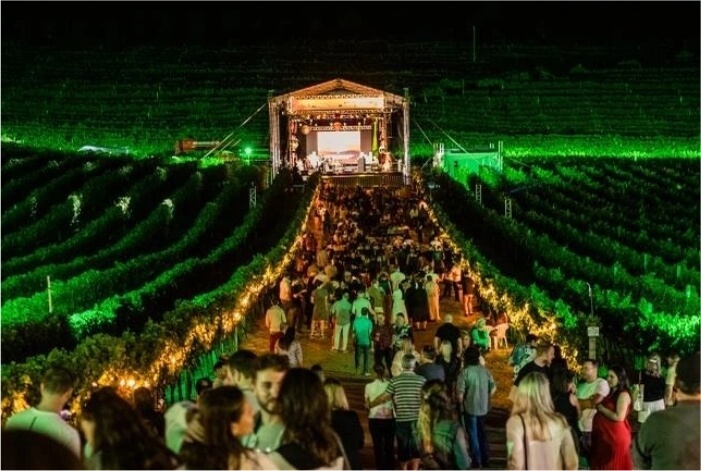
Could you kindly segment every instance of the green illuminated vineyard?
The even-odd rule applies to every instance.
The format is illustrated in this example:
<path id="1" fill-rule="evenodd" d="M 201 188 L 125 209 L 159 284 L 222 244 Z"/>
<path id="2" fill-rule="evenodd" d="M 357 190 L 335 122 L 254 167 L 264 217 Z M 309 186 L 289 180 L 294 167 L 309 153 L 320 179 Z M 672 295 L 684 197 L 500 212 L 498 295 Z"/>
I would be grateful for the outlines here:
<path id="1" fill-rule="evenodd" d="M 699 348 L 699 98 L 698 57 L 690 63 L 671 58 L 668 67 L 630 62 L 632 51 L 569 51 L 552 62 L 550 51 L 534 47 L 485 47 L 480 61 L 472 64 L 463 48 L 442 44 L 337 43 L 324 45 L 262 45 L 219 50 L 138 48 L 130 51 L 27 50 L 20 47 L 3 47 L 2 166 L 2 298 L 3 414 L 23 405 L 27 377 L 34 378 L 47 361 L 64 361 L 83 373 L 85 383 L 136 380 L 162 388 L 189 376 L 211 349 L 228 349 L 234 330 L 260 307 L 258 296 L 286 263 L 307 215 L 317 182 L 311 178 L 304 191 L 290 191 L 286 173 L 258 195 L 258 206 L 249 209 L 248 192 L 252 181 L 262 190 L 264 168 L 216 160 L 172 159 L 173 142 L 178 138 L 220 139 L 234 132 L 238 142 L 234 154 L 249 146 L 265 157 L 269 140 L 265 105 L 270 89 L 279 94 L 339 76 L 401 95 L 408 86 L 412 102 L 411 154 L 421 163 L 437 142 L 471 148 L 502 140 L 506 149 L 504 174 L 434 176 L 432 195 L 437 219 L 463 250 L 473 269 L 494 289 L 487 296 L 492 303 L 513 310 L 520 327 L 549 330 L 553 339 L 581 351 L 586 335 L 585 317 L 592 309 L 601 320 L 606 355 L 626 355 L 656 349 L 689 352 Z M 75 152 L 87 144 L 112 149 L 110 157 Z M 504 197 L 512 202 L 512 219 L 504 216 Z M 482 185 L 482 204 L 475 200 L 475 185 Z"/>

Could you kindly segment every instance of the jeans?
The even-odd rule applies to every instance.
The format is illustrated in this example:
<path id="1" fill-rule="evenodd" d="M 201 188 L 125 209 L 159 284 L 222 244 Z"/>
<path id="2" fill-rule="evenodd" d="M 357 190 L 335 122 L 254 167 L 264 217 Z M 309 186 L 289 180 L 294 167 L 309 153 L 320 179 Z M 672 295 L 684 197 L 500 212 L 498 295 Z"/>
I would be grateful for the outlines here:
<path id="1" fill-rule="evenodd" d="M 355 350 L 355 369 L 357 373 L 360 365 L 361 356 L 363 361 L 363 374 L 369 373 L 369 355 L 370 345 L 356 345 Z"/>
<path id="2" fill-rule="evenodd" d="M 395 419 L 373 419 L 368 419 L 370 435 L 371 434 L 376 465 L 376 469 L 381 470 L 391 470 L 395 469 L 395 448 L 394 444 L 395 440 Z"/>
<path id="3" fill-rule="evenodd" d="M 466 429 L 468 436 L 473 467 L 482 466 L 487 466 L 489 463 L 489 447 L 486 435 L 486 431 L 485 422 L 486 416 L 476 416 L 465 413 L 464 418 Z"/>
<path id="4" fill-rule="evenodd" d="M 342 325 L 336 323 L 334 326 L 334 332 L 333 349 L 337 350 L 341 349 L 341 338 L 342 340 L 342 349 L 344 352 L 347 350 L 348 338 L 351 324 L 349 323 Z"/>
<path id="5" fill-rule="evenodd" d="M 374 357 L 374 364 L 382 364 L 385 366 L 385 370 L 388 374 L 391 370 L 393 356 L 391 347 L 385 348 L 380 348 L 377 346 L 375 346 Z"/>

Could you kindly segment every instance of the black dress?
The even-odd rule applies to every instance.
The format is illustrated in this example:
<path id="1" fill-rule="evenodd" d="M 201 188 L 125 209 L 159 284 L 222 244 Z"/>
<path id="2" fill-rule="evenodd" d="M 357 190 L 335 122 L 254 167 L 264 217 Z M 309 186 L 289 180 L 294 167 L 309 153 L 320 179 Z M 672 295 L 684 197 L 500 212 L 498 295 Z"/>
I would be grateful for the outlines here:
<path id="1" fill-rule="evenodd" d="M 556 393 L 552 392 L 552 398 L 555 411 L 561 414 L 565 417 L 573 435 L 574 444 L 579 444 L 580 432 L 578 423 L 579 421 L 579 416 L 577 408 L 570 402 L 570 392 L 562 393 Z"/>
<path id="2" fill-rule="evenodd" d="M 337 409 L 332 410 L 332 427 L 340 439 L 350 463 L 351 469 L 356 470 L 362 469 L 362 464 L 360 455 L 360 451 L 364 444 L 364 433 L 357 412 L 353 410 Z"/>
<path id="3" fill-rule="evenodd" d="M 414 322 L 427 322 L 429 318 L 428 296 L 426 291 L 423 287 L 419 286 L 415 290 L 413 294 L 412 305 L 413 303 L 413 316 Z"/>

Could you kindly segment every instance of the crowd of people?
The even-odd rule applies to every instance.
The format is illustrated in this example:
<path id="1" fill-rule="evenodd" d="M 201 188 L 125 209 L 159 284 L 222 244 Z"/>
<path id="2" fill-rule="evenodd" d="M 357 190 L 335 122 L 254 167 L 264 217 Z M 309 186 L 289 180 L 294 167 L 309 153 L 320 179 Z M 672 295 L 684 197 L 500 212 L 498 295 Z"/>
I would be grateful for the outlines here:
<path id="1" fill-rule="evenodd" d="M 2 467 L 10 469 L 362 469 L 361 451 L 366 441 L 358 411 L 351 408 L 341 380 L 329 377 L 318 367 L 291 367 L 288 356 L 240 349 L 225 359 L 223 381 L 217 385 L 208 377 L 197 382 L 197 399 L 172 404 L 165 413 L 155 410 L 154 401 L 144 401 L 148 391 L 140 390 L 129 400 L 110 387 L 99 388 L 82 404 L 77 428 L 67 423 L 60 413 L 72 394 L 76 376 L 64 367 L 52 367 L 46 371 L 41 382 L 41 400 L 37 405 L 10 417 L 2 431 Z M 699 469 L 699 414 L 701 405 L 700 354 L 684 358 L 674 364 L 671 401 L 659 410 L 649 410 L 637 434 L 632 434 L 629 421 L 634 399 L 624 367 L 610 365 L 606 379 L 597 374 L 599 366 L 594 359 L 584 361 L 582 380 L 574 387 L 570 371 L 554 361 L 554 347 L 538 343 L 534 357 L 520 369 L 512 392 L 513 406 L 506 424 L 507 469 L 582 469 L 582 457 L 589 469 L 640 469 Z M 451 390 L 443 368 L 426 368 L 432 347 L 424 348 L 418 358 L 407 343 L 399 374 L 391 377 L 381 362 L 374 365 L 375 379 L 365 385 L 365 400 L 376 469 L 463 469 L 491 467 L 489 445 L 485 437 L 484 422 L 496 385 L 478 346 L 466 347 L 455 390 Z M 652 402 L 642 391 L 643 404 Z M 646 373 L 655 376 L 652 366 Z"/>
<path id="2" fill-rule="evenodd" d="M 2 447 L 2 467 L 18 469 L 362 469 L 361 451 L 367 442 L 358 410 L 352 410 L 341 380 L 326 376 L 319 365 L 306 366 L 300 335 L 326 343 L 330 355 L 353 354 L 356 375 L 369 377 L 363 392 L 375 469 L 461 469 L 494 467 L 485 422 L 498 386 L 490 369 L 490 325 L 508 323 L 506 314 L 480 300 L 479 287 L 460 268 L 460 255 L 450 250 L 429 218 L 424 198 L 406 188 L 339 188 L 325 183 L 315 206 L 314 220 L 293 266 L 282 275 L 264 319 L 268 352 L 241 349 L 221 359 L 210 377 L 196 381 L 196 398 L 170 405 L 166 411 L 158 411 L 150 391 L 139 387 L 131 398 L 123 398 L 112 388 L 97 389 L 81 406 L 77 427 L 68 423 L 60 414 L 71 397 L 76 378 L 66 367 L 52 367 L 43 375 L 40 403 L 9 418 L 3 429 L 3 440 L 18 446 Z M 651 354 L 633 392 L 625 368 L 613 364 L 604 370 L 594 358 L 569 366 L 557 347 L 529 334 L 508 356 L 514 375 L 509 397 L 514 405 L 506 424 L 507 469 L 634 469 L 699 469 L 699 408 L 701 401 L 699 354 L 682 359 L 671 354 L 664 371 L 662 357 Z M 440 298 L 455 298 L 463 316 L 482 315 L 468 331 L 455 326 L 452 312 L 441 312 Z M 438 326 L 431 344 L 415 346 L 415 333 L 426 330 L 430 322 Z M 634 434 L 630 421 L 633 410 L 643 423 Z"/>

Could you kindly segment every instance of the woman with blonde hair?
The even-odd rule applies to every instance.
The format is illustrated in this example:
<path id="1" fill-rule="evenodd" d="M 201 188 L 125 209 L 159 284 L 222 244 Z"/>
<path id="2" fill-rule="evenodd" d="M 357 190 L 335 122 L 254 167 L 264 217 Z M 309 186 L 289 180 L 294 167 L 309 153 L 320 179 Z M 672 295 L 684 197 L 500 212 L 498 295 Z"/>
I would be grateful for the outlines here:
<path id="1" fill-rule="evenodd" d="M 666 382 L 661 370 L 661 355 L 654 353 L 648 357 L 645 368 L 641 375 L 639 394 L 643 396 L 642 410 L 638 412 L 638 422 L 643 423 L 650 414 L 665 409 L 665 404 Z"/>
<path id="2" fill-rule="evenodd" d="M 565 417 L 555 411 L 550 393 L 549 380 L 545 374 L 538 372 L 528 373 L 517 386 L 511 415 L 506 424 L 507 456 L 507 468 L 512 470 L 531 469 L 559 469 L 574 470 L 578 469 L 578 456 L 574 441 Z"/>
<path id="3" fill-rule="evenodd" d="M 455 410 L 445 383 L 439 380 L 429 380 L 423 385 L 421 393 L 421 402 L 417 426 L 419 437 L 419 446 L 422 458 L 422 469 L 442 469 L 465 470 L 470 468 L 471 462 L 469 455 L 466 433 L 456 416 Z"/>
<path id="4" fill-rule="evenodd" d="M 328 378 L 324 383 L 324 387 L 331 409 L 331 425 L 333 429 L 339 437 L 344 448 L 349 461 L 351 469 L 362 469 L 360 454 L 360 450 L 363 446 L 364 440 L 364 433 L 357 412 L 350 409 L 348 399 L 341 383 L 336 378 Z"/>

